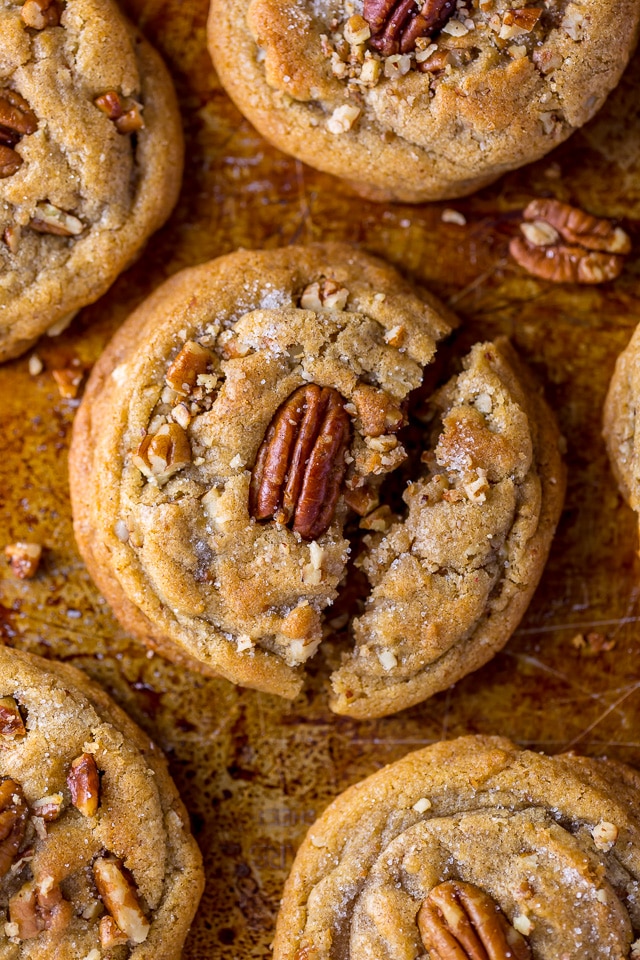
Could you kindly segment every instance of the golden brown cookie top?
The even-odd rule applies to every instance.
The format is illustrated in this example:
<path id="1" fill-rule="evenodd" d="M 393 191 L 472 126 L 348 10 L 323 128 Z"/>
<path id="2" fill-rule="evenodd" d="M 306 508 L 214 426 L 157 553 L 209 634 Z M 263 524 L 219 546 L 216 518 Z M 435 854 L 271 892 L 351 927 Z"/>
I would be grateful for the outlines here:
<path id="1" fill-rule="evenodd" d="M 3 648 L 0 654 L 0 898 L 5 917 L 0 934 L 0 948 L 8 958 L 60 957 L 97 960 L 118 945 L 131 957 L 178 957 L 196 906 L 202 882 L 200 855 L 189 833 L 188 818 L 157 749 L 100 689 L 73 668 Z"/>
<path id="2" fill-rule="evenodd" d="M 0 358 L 24 348 L 19 343 L 49 327 L 80 306 L 95 299 L 134 256 L 148 234 L 162 222 L 174 202 L 179 185 L 181 161 L 181 138 L 171 85 L 158 58 L 127 23 L 112 0 L 1 1 L 0 112 Z"/>
<path id="3" fill-rule="evenodd" d="M 467 737 L 426 747 L 389 766 L 341 794 L 310 829 L 300 849 L 286 885 L 274 945 L 275 960 L 386 956 L 477 956 L 534 958 L 538 960 L 626 958 L 637 935 L 640 917 L 637 890 L 640 871 L 639 776 L 620 764 L 568 755 L 549 757 L 524 750 L 499 737 Z M 487 952 L 464 950 L 475 937 Z"/>
<path id="4" fill-rule="evenodd" d="M 596 5 L 577 0 L 540 0 L 529 5 L 508 0 L 476 0 L 466 3 L 443 0 L 291 0 L 212 0 L 208 41 L 223 83 L 240 108 L 267 138 L 314 166 L 345 177 L 364 192 L 379 197 L 415 201 L 465 195 L 504 172 L 543 155 L 591 117 L 617 82 L 636 41 L 639 13 L 633 0 L 607 0 Z"/>
<path id="5" fill-rule="evenodd" d="M 342 591 L 350 557 L 370 586 L 346 612 L 348 654 L 334 676 L 333 709 L 365 716 L 392 712 L 422 699 L 484 662 L 505 642 L 524 609 L 542 569 L 564 491 L 553 417 L 522 375 L 507 343 L 477 345 L 466 363 L 468 369 L 437 395 L 429 413 L 434 429 L 418 423 L 408 449 L 404 433 L 409 395 L 418 388 L 438 342 L 454 322 L 443 306 L 416 294 L 391 267 L 341 244 L 328 244 L 271 251 L 237 253 L 175 276 L 125 323 L 94 371 L 75 427 L 71 458 L 71 479 L 76 535 L 91 572 L 124 623 L 142 637 L 154 637 L 162 652 L 251 686 L 293 697 L 302 687 L 302 667 L 334 625 L 331 607 Z M 408 467 L 412 468 L 399 482 L 408 511 L 391 504 L 384 478 Z"/>

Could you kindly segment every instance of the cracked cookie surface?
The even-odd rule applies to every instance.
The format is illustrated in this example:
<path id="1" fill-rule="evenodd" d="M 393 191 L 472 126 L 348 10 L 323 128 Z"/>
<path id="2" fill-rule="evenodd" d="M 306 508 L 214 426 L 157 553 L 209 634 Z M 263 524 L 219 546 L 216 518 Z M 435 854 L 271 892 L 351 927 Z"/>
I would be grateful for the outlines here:
<path id="1" fill-rule="evenodd" d="M 349 610 L 352 651 L 333 675 L 335 711 L 368 716 L 393 712 L 425 698 L 486 661 L 505 643 L 526 607 L 541 572 L 562 501 L 564 480 L 552 415 L 521 373 L 507 343 L 477 345 L 464 372 L 435 396 L 433 437 L 424 443 L 424 477 L 405 489 L 406 516 L 390 511 L 383 482 L 408 460 L 402 435 L 408 401 L 455 319 L 427 294 L 418 296 L 393 269 L 344 245 L 328 244 L 263 252 L 239 252 L 177 275 L 145 302 L 122 327 L 95 368 L 75 423 L 70 462 L 75 533 L 89 570 L 123 623 L 171 658 L 246 685 L 292 697 L 302 689 L 304 664 L 316 651 L 327 628 L 323 622 L 344 585 L 350 554 L 372 587 L 363 616 Z"/>
<path id="2" fill-rule="evenodd" d="M 112 0 L 68 0 L 49 4 L 0 0 L 0 273 L 0 361 L 20 354 L 45 330 L 58 331 L 77 310 L 97 299 L 138 255 L 149 235 L 165 221 L 177 198 L 182 172 L 182 131 L 171 80 L 157 53 L 124 18 Z"/>
<path id="3" fill-rule="evenodd" d="M 444 945 L 440 956 L 534 957 L 538 960 L 624 958 L 640 933 L 640 824 L 637 813 L 640 796 L 640 775 L 624 764 L 568 754 L 551 757 L 521 749 L 504 738 L 478 736 L 437 743 L 384 768 L 339 796 L 310 829 L 299 850 L 285 888 L 274 944 L 274 960 L 360 960 L 371 957 L 421 958 L 434 942 Z M 471 924 L 487 947 L 486 952 L 456 951 L 442 934 L 456 929 L 448 909 L 425 916 L 424 907 L 451 888 L 465 891 L 477 909 L 470 911 Z M 485 924 L 497 905 L 501 911 L 511 949 Z"/>
<path id="4" fill-rule="evenodd" d="M 7 960 L 86 960 L 104 957 L 177 960 L 202 891 L 203 877 L 200 854 L 190 833 L 188 818 L 160 752 L 99 687 L 74 668 L 2 647 L 0 651 L 0 838 L 0 901 L 4 917 L 0 930 L 0 954 Z"/>
<path id="5" fill-rule="evenodd" d="M 466 195 L 513 169 L 543 156 L 593 116 L 618 81 L 636 42 L 640 12 L 634 0 L 609 0 L 596 4 L 582 0 L 541 0 L 528 5 L 510 0 L 474 0 L 456 4 L 342 0 L 212 0 L 208 28 L 209 47 L 222 83 L 238 107 L 269 141 L 311 165 L 349 180 L 356 189 L 374 199 L 418 202 Z M 419 9 L 434 16 L 423 18 L 421 31 L 412 19 Z"/>

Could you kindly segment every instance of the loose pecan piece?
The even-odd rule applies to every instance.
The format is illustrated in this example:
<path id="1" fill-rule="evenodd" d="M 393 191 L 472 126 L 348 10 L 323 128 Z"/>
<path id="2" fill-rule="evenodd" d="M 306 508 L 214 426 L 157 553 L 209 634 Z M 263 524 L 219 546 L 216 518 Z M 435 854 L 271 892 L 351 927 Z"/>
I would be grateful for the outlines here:
<path id="1" fill-rule="evenodd" d="M 41 30 L 47 27 L 59 25 L 62 12 L 62 4 L 57 0 L 27 0 L 23 4 L 21 12 L 21 18 L 26 26 L 37 30 Z"/>
<path id="2" fill-rule="evenodd" d="M 630 239 L 624 230 L 605 219 L 597 218 L 577 208 L 552 199 L 538 199 L 529 203 L 524 212 L 520 230 L 524 236 L 512 238 L 509 249 L 512 257 L 531 274 L 555 282 L 599 283 L 616 278 L 623 269 L 624 257 L 631 249 Z"/>
<path id="3" fill-rule="evenodd" d="M 0 179 L 12 176 L 20 167 L 23 161 L 21 156 L 13 149 L 23 136 L 33 133 L 37 128 L 37 120 L 27 101 L 18 93 L 9 89 L 0 90 Z"/>
<path id="4" fill-rule="evenodd" d="M 141 105 L 132 98 L 121 97 L 115 90 L 110 90 L 94 99 L 94 104 L 112 120 L 118 132 L 124 135 L 138 131 L 144 128 L 144 123 L 141 112 Z"/>
<path id="5" fill-rule="evenodd" d="M 384 56 L 400 53 L 408 53 L 414 49 L 418 38 L 430 36 L 442 28 L 456 8 L 456 0 L 392 0 L 364 0 L 363 16 L 370 26 L 372 37 L 369 44 Z"/>
<path id="6" fill-rule="evenodd" d="M 98 809 L 100 796 L 100 782 L 98 770 L 94 756 L 88 753 L 85 753 L 73 760 L 67 779 L 67 784 L 69 788 L 73 805 L 86 817 L 94 816 Z"/>
<path id="7" fill-rule="evenodd" d="M 12 865 L 19 849 L 25 834 L 28 813 L 28 809 L 21 786 L 14 779 L 8 778 L 0 782 L 0 878 L 4 877 Z"/>
<path id="8" fill-rule="evenodd" d="M 37 571 L 41 557 L 42 551 L 42 547 L 38 544 L 19 541 L 5 546 L 4 553 L 8 560 L 14 575 L 20 579 L 30 579 L 34 577 Z"/>
<path id="9" fill-rule="evenodd" d="M 423 943 L 428 952 L 431 960 L 530 960 L 530 950 L 524 938 L 511 925 L 493 899 L 475 885 L 454 880 L 442 883 L 432 889 L 420 908 L 417 920 Z"/>
<path id="10" fill-rule="evenodd" d="M 112 857 L 96 859 L 93 868 L 94 878 L 100 895 L 106 908 L 118 927 L 133 943 L 138 944 L 146 941 L 150 926 L 140 906 L 135 885 L 129 873 L 124 868 L 120 860 Z"/>
<path id="11" fill-rule="evenodd" d="M 310 384 L 298 388 L 278 409 L 268 429 L 257 456 L 251 479 L 249 508 L 252 516 L 258 520 L 273 518 L 284 524 L 292 523 L 293 531 L 312 541 L 327 531 L 333 519 L 346 468 L 345 453 L 349 438 L 350 423 L 341 395 L 334 389 Z"/>
<path id="12" fill-rule="evenodd" d="M 0 737 L 4 739 L 20 739 L 26 735 L 26 730 L 21 712 L 18 704 L 14 697 L 7 696 L 0 698 Z"/>

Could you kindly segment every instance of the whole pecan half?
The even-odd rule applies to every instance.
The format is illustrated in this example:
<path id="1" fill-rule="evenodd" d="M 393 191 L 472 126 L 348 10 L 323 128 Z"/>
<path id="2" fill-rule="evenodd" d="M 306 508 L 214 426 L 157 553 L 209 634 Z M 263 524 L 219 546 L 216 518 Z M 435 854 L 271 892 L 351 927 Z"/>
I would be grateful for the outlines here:
<path id="1" fill-rule="evenodd" d="M 537 199 L 530 202 L 523 213 L 523 222 L 519 225 L 522 235 L 512 239 L 509 248 L 511 256 L 531 274 L 554 282 L 601 283 L 615 278 L 622 272 L 625 255 L 631 250 L 630 240 L 626 232 L 605 219 L 597 218 L 577 208 L 553 199 Z"/>
<path id="2" fill-rule="evenodd" d="M 292 523 L 292 530 L 310 541 L 322 535 L 332 523 L 346 468 L 345 454 L 350 432 L 350 421 L 341 395 L 334 389 L 310 384 L 298 388 L 278 409 L 268 429 L 257 456 L 251 479 L 249 507 L 251 515 L 258 520 L 273 518 L 284 524 Z"/>
<path id="3" fill-rule="evenodd" d="M 400 53 L 408 53 L 414 49 L 418 38 L 430 36 L 442 28 L 456 8 L 456 0 L 380 0 L 364 0 L 363 16 L 368 23 L 372 34 L 370 45 L 384 56 Z"/>
<path id="4" fill-rule="evenodd" d="M 23 136 L 33 133 L 37 128 L 37 120 L 27 101 L 18 93 L 9 89 L 0 90 L 0 180 L 13 175 L 19 168 L 23 161 L 21 156 L 13 149 Z"/>
<path id="5" fill-rule="evenodd" d="M 20 784 L 8 777 L 0 783 L 0 878 L 4 877 L 12 865 L 19 849 L 25 834 L 28 812 L 28 808 Z"/>
<path id="6" fill-rule="evenodd" d="M 473 884 L 452 880 L 440 884 L 432 889 L 420 908 L 417 919 L 422 940 L 431 960 L 530 960 L 531 954 L 527 943 L 508 921 L 493 899 Z"/>

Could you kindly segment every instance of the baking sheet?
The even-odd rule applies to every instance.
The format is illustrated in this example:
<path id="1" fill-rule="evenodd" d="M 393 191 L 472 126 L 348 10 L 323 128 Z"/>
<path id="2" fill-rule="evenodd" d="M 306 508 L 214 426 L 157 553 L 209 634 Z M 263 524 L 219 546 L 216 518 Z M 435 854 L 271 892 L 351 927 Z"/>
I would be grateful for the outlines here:
<path id="1" fill-rule="evenodd" d="M 31 377 L 27 357 L 0 368 L 0 546 L 20 538 L 44 544 L 44 560 L 36 580 L 20 582 L 0 563 L 0 634 L 6 643 L 73 663 L 101 682 L 166 751 L 206 860 L 207 888 L 184 954 L 185 960 L 268 957 L 281 889 L 296 848 L 309 824 L 339 791 L 408 751 L 439 739 L 466 733 L 500 733 L 536 749 L 605 754 L 640 766 L 640 583 L 635 516 L 622 502 L 609 470 L 600 431 L 601 408 L 612 367 L 640 316 L 640 56 L 599 117 L 555 153 L 466 200 L 417 207 L 368 203 L 332 178 L 313 171 L 267 145 L 239 115 L 218 86 L 205 47 L 206 0 L 127 0 L 124 6 L 166 58 L 177 84 L 187 139 L 187 169 L 181 198 L 169 225 L 151 240 L 144 256 L 99 303 L 83 311 L 63 336 L 43 339 L 36 349 L 45 370 Z M 463 318 L 455 350 L 500 333 L 508 334 L 542 380 L 566 438 L 569 479 L 566 506 L 542 583 L 520 628 L 505 649 L 489 665 L 428 702 L 396 716 L 365 723 L 339 718 L 328 712 L 324 688 L 329 673 L 319 654 L 309 688 L 293 703 L 187 673 L 147 652 L 120 628 L 89 579 L 73 542 L 66 473 L 66 454 L 77 401 L 62 399 L 50 371 L 78 364 L 87 371 L 120 322 L 157 284 L 179 269 L 240 247 L 269 246 L 341 238 L 381 255 L 448 302 Z M 552 195 L 604 216 L 620 217 L 635 246 L 620 280 L 599 288 L 555 287 L 525 276 L 507 257 L 517 211 L 534 195 Z M 441 222 L 446 207 L 465 214 L 465 226 Z"/>

